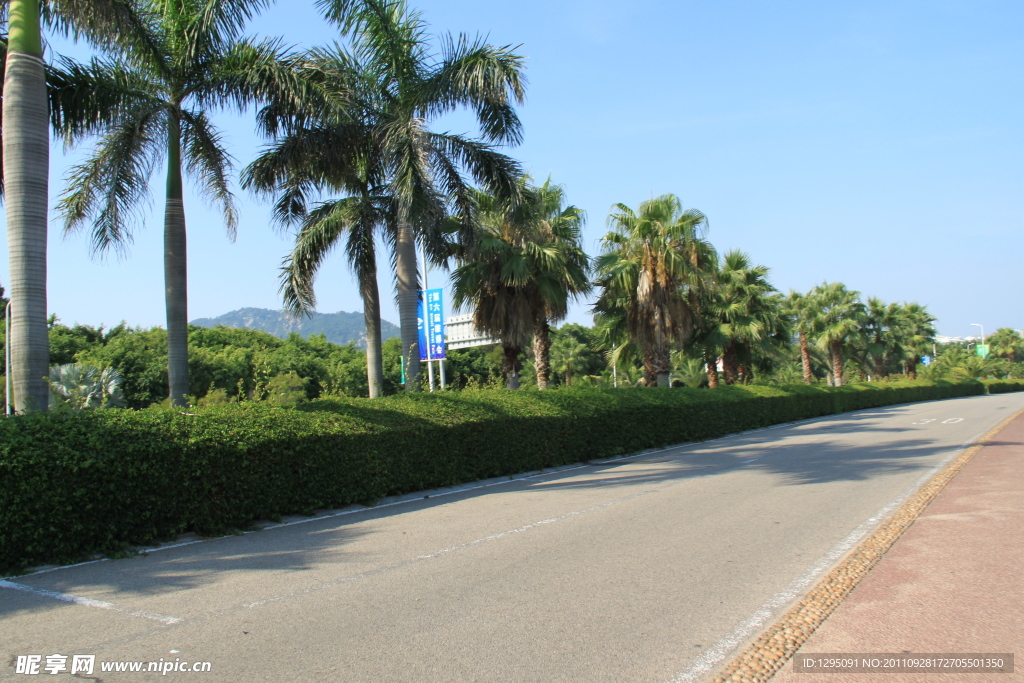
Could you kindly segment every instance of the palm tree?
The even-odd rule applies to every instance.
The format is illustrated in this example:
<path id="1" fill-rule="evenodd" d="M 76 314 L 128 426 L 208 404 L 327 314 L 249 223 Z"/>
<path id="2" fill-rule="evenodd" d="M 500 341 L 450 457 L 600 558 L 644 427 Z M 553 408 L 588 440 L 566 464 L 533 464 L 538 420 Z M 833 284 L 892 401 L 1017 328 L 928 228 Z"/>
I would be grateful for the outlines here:
<path id="1" fill-rule="evenodd" d="M 546 389 L 549 383 L 551 342 L 549 324 L 563 320 L 567 314 L 569 301 L 585 295 L 591 291 L 592 286 L 589 280 L 589 260 L 583 249 L 581 232 L 584 221 L 584 211 L 574 206 L 565 206 L 564 186 L 552 184 L 549 177 L 542 186 L 530 189 L 531 207 L 531 219 L 535 224 L 536 239 L 545 245 L 544 250 L 537 253 L 534 282 L 537 299 L 534 304 L 535 314 L 533 345 L 538 389 Z"/>
<path id="2" fill-rule="evenodd" d="M 813 300 L 807 295 L 791 290 L 785 301 L 785 306 L 787 314 L 793 322 L 794 329 L 797 333 L 800 352 L 803 378 L 804 383 L 809 385 L 813 383 L 814 377 L 812 370 L 811 355 L 809 348 L 808 335 L 811 331 L 813 322 Z"/>
<path id="3" fill-rule="evenodd" d="M 552 252 L 557 253 L 558 244 L 543 241 L 551 236 L 543 231 L 529 209 L 533 201 L 514 203 L 478 190 L 475 194 L 475 205 L 469 217 L 461 220 L 461 240 L 451 245 L 451 253 L 457 265 L 452 274 L 453 305 L 456 309 L 473 308 L 476 328 L 501 340 L 504 358 L 503 373 L 508 389 L 519 388 L 520 353 L 533 337 L 544 299 L 540 293 L 540 282 L 559 278 L 537 278 L 537 274 L 550 261 Z M 528 193 L 526 177 L 520 179 L 523 194 Z"/>
<path id="4" fill-rule="evenodd" d="M 493 149 L 493 143 L 516 144 L 521 140 L 521 125 L 511 104 L 523 102 L 525 81 L 522 75 L 522 59 L 511 46 L 495 47 L 464 35 L 443 37 L 439 55 L 430 47 L 431 39 L 417 13 L 410 11 L 402 0 L 320 0 L 330 19 L 337 21 L 353 42 L 353 52 L 341 57 L 369 76 L 365 81 L 374 83 L 372 95 L 367 97 L 377 143 L 375 147 L 396 209 L 395 262 L 403 357 L 407 373 L 406 391 L 420 390 L 417 315 L 419 283 L 417 263 L 417 233 L 430 252 L 451 204 L 463 217 L 471 214 L 473 197 L 459 169 L 466 169 L 476 182 L 499 194 L 515 195 L 518 164 Z M 459 135 L 432 133 L 427 121 L 464 107 L 475 111 L 484 142 Z M 436 259 L 444 258 L 438 250 L 431 255 Z"/>
<path id="5" fill-rule="evenodd" d="M 366 190 L 365 194 L 322 203 L 306 216 L 296 236 L 295 246 L 282 267 L 282 291 L 286 307 L 295 314 L 310 314 L 315 307 L 313 281 L 325 257 L 338 242 L 345 238 L 345 252 L 351 268 L 357 275 L 364 307 L 364 318 L 367 342 L 367 373 L 369 398 L 376 398 L 383 395 L 383 364 L 379 291 L 377 282 L 376 251 L 375 240 L 378 233 L 389 235 L 388 230 L 394 223 L 394 207 L 390 197 Z"/>
<path id="6" fill-rule="evenodd" d="M 7 34 L 2 46 L 4 79 L 2 114 L 4 133 L 0 193 L 5 192 L 12 310 L 11 350 L 12 356 L 13 404 L 19 412 L 48 409 L 49 391 L 45 379 L 48 375 L 48 350 L 46 296 L 46 272 L 49 151 L 46 77 L 43 59 L 42 22 L 47 21 L 61 30 L 83 36 L 94 42 L 118 42 L 121 31 L 133 22 L 133 14 L 124 0 L 67 0 L 48 2 L 37 0 L 11 0 L 0 3 L 0 12 L 6 14 Z"/>
<path id="7" fill-rule="evenodd" d="M 875 377 L 884 378 L 888 373 L 886 369 L 886 361 L 895 356 L 899 356 L 902 352 L 894 332 L 899 323 L 899 318 L 901 309 L 899 304 L 893 303 L 886 304 L 876 297 L 870 297 L 865 308 L 864 333 L 867 340 L 866 350 L 872 361 L 872 373 Z"/>
<path id="8" fill-rule="evenodd" d="M 815 313 L 812 323 L 812 327 L 818 346 L 828 352 L 835 386 L 841 386 L 843 382 L 844 346 L 849 339 L 859 334 L 864 318 L 864 306 L 859 300 L 859 292 L 848 290 L 843 283 L 826 283 L 814 288 L 810 294 Z"/>
<path id="9" fill-rule="evenodd" d="M 904 373 L 911 379 L 916 379 L 916 368 L 922 355 L 927 354 L 936 334 L 934 323 L 936 319 L 927 311 L 926 307 L 915 302 L 903 304 L 898 311 L 892 332 L 898 341 L 896 342 L 902 350 L 904 361 Z"/>
<path id="10" fill-rule="evenodd" d="M 741 379 L 745 382 L 750 381 L 755 352 L 770 353 L 776 339 L 785 327 L 778 300 L 772 296 L 776 291 L 767 278 L 769 269 L 761 265 L 753 266 L 748 255 L 738 250 L 732 250 L 726 254 L 714 274 L 713 286 L 707 290 L 702 302 L 702 321 L 700 331 L 694 341 L 705 350 L 702 355 L 716 357 L 721 351 L 726 383 L 732 384 Z"/>
<path id="11" fill-rule="evenodd" d="M 322 54 L 320 62 L 307 61 L 301 77 L 318 82 L 333 91 L 346 94 L 337 104 L 337 111 L 320 112 L 304 111 L 309 103 L 302 103 L 296 108 L 274 101 L 260 113 L 262 132 L 277 139 L 259 157 L 242 171 L 242 187 L 276 199 L 273 219 L 282 226 L 298 226 L 293 251 L 285 258 L 281 272 L 281 291 L 286 308 L 295 315 L 311 315 L 316 305 L 314 281 L 327 256 L 340 242 L 344 242 L 346 256 L 359 281 L 367 342 L 367 373 L 369 398 L 383 395 L 383 363 L 379 289 L 377 283 L 376 237 L 381 236 L 393 246 L 396 221 L 395 203 L 386 186 L 375 148 L 372 122 L 355 92 L 363 75 L 343 60 L 324 61 Z M 326 191 L 348 195 L 321 202 L 310 209 L 308 196 Z"/>
<path id="12" fill-rule="evenodd" d="M 1019 332 L 1011 328 L 1000 328 L 988 338 L 987 342 L 991 349 L 992 356 L 1003 358 L 1011 362 L 1024 358 L 1024 339 Z M 0 296 L 2 296 L 2 291 L 0 291 Z"/>
<path id="13" fill-rule="evenodd" d="M 589 350 L 587 346 L 572 335 L 561 335 L 551 346 L 551 369 L 563 375 L 566 386 L 571 386 L 573 376 L 583 372 L 586 352 Z"/>
<path id="14" fill-rule="evenodd" d="M 613 316 L 622 315 L 629 338 L 641 350 L 645 370 L 645 383 L 650 386 L 668 387 L 671 368 L 671 347 L 682 346 L 694 331 L 698 314 L 698 295 L 706 280 L 708 271 L 714 260 L 713 248 L 703 237 L 708 222 L 703 214 L 693 209 L 684 210 L 677 196 L 666 194 L 641 203 L 637 213 L 624 204 L 616 204 L 608 220 L 611 229 L 603 239 L 603 253 L 597 259 L 598 283 L 602 291 L 595 305 L 595 311 Z"/>
<path id="15" fill-rule="evenodd" d="M 59 206 L 68 232 L 92 222 L 92 247 L 97 252 L 126 247 L 134 230 L 133 211 L 148 194 L 149 178 L 159 159 L 166 157 L 167 169 L 164 222 L 164 262 L 168 341 L 168 372 L 172 405 L 183 405 L 189 392 L 187 333 L 187 276 L 185 216 L 183 202 L 183 171 L 187 172 L 211 201 L 220 205 L 229 236 L 233 238 L 238 223 L 228 179 L 232 164 L 219 132 L 206 116 L 208 110 L 230 106 L 239 108 L 270 98 L 316 101 L 317 90 L 296 75 L 292 59 L 275 40 L 251 41 L 240 38 L 244 22 L 264 4 L 262 0 L 154 0 L 140 7 L 137 22 L 124 30 L 111 58 L 96 58 L 86 65 L 63 64 L 68 82 L 54 93 L 53 123 L 71 145 L 90 135 L 102 136 L 90 158 L 72 168 Z"/>
<path id="16" fill-rule="evenodd" d="M 8 369 L 12 377 L 13 404 L 18 412 L 48 409 L 49 392 L 44 377 L 48 376 L 48 348 L 46 298 L 46 249 L 48 162 L 49 149 L 46 89 L 38 1 L 14 0 L 9 5 L 8 38 L 5 62 L 3 109 L 2 113 L 4 130 L 3 160 L 12 307 L 11 338 L 12 367 Z"/>

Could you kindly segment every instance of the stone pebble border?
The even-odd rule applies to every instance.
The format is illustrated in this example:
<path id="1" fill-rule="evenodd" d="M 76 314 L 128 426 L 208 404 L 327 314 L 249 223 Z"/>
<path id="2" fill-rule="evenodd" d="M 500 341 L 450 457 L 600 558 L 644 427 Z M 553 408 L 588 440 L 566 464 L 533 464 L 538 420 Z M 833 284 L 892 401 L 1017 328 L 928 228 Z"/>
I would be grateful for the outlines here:
<path id="1" fill-rule="evenodd" d="M 869 537 L 854 550 L 807 594 L 800 602 L 754 640 L 747 648 L 718 671 L 712 683 L 765 683 L 774 676 L 882 557 L 902 534 L 908 529 L 938 494 L 984 445 L 1011 422 L 1024 414 L 1023 410 L 1008 417 L 986 433 L 933 477 Z"/>

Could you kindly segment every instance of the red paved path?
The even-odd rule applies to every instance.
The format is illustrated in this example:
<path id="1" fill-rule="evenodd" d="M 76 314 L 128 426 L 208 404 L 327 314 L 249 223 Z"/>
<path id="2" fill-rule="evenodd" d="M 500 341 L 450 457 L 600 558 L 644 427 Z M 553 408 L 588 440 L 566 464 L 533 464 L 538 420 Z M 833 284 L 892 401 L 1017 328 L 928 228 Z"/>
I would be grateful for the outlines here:
<path id="1" fill-rule="evenodd" d="M 930 673 L 840 674 L 794 673 L 792 660 L 772 678 L 772 683 L 915 683 L 919 682 L 1012 683 L 1024 682 L 1024 414 L 1009 424 L 973 457 L 802 648 L 801 653 L 902 653 L 1015 653 L 1017 661 L 1013 673 Z"/>

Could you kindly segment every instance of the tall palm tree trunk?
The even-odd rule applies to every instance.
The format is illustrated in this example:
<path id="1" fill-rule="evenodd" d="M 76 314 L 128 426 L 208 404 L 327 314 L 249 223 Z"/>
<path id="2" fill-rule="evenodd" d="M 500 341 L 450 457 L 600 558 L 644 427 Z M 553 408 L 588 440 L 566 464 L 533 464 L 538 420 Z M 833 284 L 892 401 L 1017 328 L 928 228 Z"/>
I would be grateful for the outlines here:
<path id="1" fill-rule="evenodd" d="M 707 374 L 709 387 L 713 389 L 718 387 L 719 383 L 717 368 L 717 358 L 711 358 L 706 361 Z"/>
<path id="2" fill-rule="evenodd" d="M 383 373 L 382 358 L 382 346 L 380 314 L 380 301 L 375 269 L 371 268 L 360 274 L 360 283 L 361 295 L 364 306 L 364 316 L 367 344 L 367 369 L 368 391 L 369 398 L 377 398 L 382 396 Z"/>
<path id="3" fill-rule="evenodd" d="M 919 357 L 915 355 L 910 358 L 907 362 L 907 374 L 910 380 L 916 380 L 917 376 L 916 369 L 917 362 L 918 364 Z"/>
<path id="4" fill-rule="evenodd" d="M 808 342 L 807 337 L 805 332 L 801 331 L 799 334 L 799 341 L 803 375 L 803 379 L 804 383 L 810 385 L 813 381 L 813 376 Z"/>
<path id="5" fill-rule="evenodd" d="M 538 389 L 543 390 L 549 388 L 550 374 L 550 351 L 551 343 L 547 317 L 542 315 L 535 325 L 533 345 L 535 358 L 535 367 Z"/>
<path id="6" fill-rule="evenodd" d="M 406 378 L 405 391 L 416 392 L 420 391 L 420 354 L 418 340 L 417 302 L 419 297 L 416 242 L 412 224 L 405 220 L 400 220 L 398 224 L 395 247 L 398 300 L 402 348 Z"/>
<path id="7" fill-rule="evenodd" d="M 46 279 L 48 180 L 48 108 L 43 64 L 38 0 L 11 0 L 9 8 L 8 50 L 3 90 L 3 156 L 12 314 L 11 344 L 12 366 L 8 371 L 12 377 L 13 405 L 18 412 L 47 409 L 49 400 L 47 383 L 49 356 L 48 341 Z"/>
<path id="8" fill-rule="evenodd" d="M 503 349 L 504 356 L 503 361 L 503 374 L 506 381 L 506 385 L 509 390 L 516 390 L 520 387 L 519 376 L 520 364 L 519 362 L 520 348 L 515 346 L 504 346 Z"/>
<path id="9" fill-rule="evenodd" d="M 838 340 L 831 341 L 831 352 L 833 368 L 834 382 L 834 386 L 842 386 L 843 382 L 843 365 L 842 342 Z"/>
<path id="10" fill-rule="evenodd" d="M 165 299 L 167 324 L 168 372 L 171 404 L 175 406 L 186 406 L 189 387 L 187 308 L 187 245 L 181 169 L 181 139 L 180 120 L 172 113 L 168 118 L 168 163 L 164 234 Z"/>

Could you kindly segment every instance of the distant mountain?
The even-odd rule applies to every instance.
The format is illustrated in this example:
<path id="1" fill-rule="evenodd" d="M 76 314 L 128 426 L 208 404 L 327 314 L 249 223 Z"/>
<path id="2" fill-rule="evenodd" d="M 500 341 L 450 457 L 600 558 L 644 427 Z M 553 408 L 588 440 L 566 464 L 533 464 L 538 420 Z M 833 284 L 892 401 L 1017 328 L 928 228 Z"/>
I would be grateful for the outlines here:
<path id="1" fill-rule="evenodd" d="M 283 339 L 294 331 L 305 338 L 312 334 L 325 334 L 328 341 L 341 345 L 354 341 L 359 348 L 366 348 L 366 338 L 364 316 L 361 312 L 314 313 L 311 318 L 305 316 L 296 318 L 284 312 L 258 308 L 244 308 L 213 318 L 201 318 L 191 321 L 192 325 L 203 327 L 214 327 L 221 325 L 228 327 L 261 330 Z M 400 336 L 400 328 L 390 322 L 381 320 L 382 340 Z"/>

